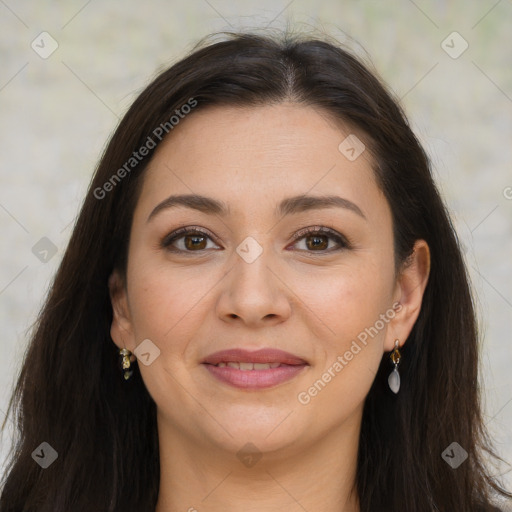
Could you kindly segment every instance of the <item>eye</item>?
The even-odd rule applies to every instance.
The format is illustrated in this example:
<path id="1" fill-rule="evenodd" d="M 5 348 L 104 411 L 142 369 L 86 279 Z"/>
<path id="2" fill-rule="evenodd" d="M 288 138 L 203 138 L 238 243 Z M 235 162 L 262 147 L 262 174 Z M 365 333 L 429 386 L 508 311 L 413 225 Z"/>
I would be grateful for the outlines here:
<path id="1" fill-rule="evenodd" d="M 299 249 L 311 252 L 327 252 L 329 253 L 338 250 L 347 249 L 351 246 L 348 241 L 344 236 L 329 228 L 320 226 L 315 226 L 313 227 L 305 228 L 301 230 L 294 235 L 294 239 L 296 240 L 296 245 L 300 240 L 305 240 L 305 249 Z M 336 249 L 331 248 L 327 250 L 329 246 L 329 239 L 335 241 L 340 248 Z"/>
<path id="2" fill-rule="evenodd" d="M 207 248 L 207 241 L 211 239 L 210 235 L 201 229 L 197 228 L 185 227 L 186 228 L 181 228 L 168 235 L 162 240 L 161 245 L 164 248 L 172 252 L 199 252 Z M 174 246 L 175 242 L 179 242 L 177 247 Z"/>

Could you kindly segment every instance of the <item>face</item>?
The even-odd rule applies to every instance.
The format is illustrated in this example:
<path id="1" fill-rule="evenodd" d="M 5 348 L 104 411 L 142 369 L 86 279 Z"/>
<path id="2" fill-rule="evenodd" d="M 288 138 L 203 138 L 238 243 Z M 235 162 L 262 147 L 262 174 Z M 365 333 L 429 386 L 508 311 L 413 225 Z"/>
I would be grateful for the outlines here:
<path id="1" fill-rule="evenodd" d="M 190 114 L 158 148 L 146 172 L 141 193 L 134 212 L 125 280 L 115 272 L 110 281 L 114 318 L 111 334 L 117 345 L 134 351 L 140 344 L 147 364 L 139 357 L 138 363 L 145 386 L 157 405 L 159 425 L 192 443 L 237 451 L 249 440 L 261 450 L 307 447 L 334 432 L 359 424 L 363 404 L 384 353 L 393 349 L 395 338 L 402 344 L 413 327 L 420 305 L 429 263 L 421 262 L 424 246 L 418 246 L 419 259 L 406 272 L 395 277 L 391 211 L 376 183 L 368 150 L 350 160 L 338 147 L 351 132 L 364 141 L 364 135 L 337 125 L 316 108 L 284 103 L 278 105 L 244 108 L 211 107 Z M 204 362 L 212 353 L 235 348 L 253 351 L 265 348 L 285 350 L 308 364 L 280 369 L 289 379 L 258 388 L 254 384 L 260 377 L 248 377 L 244 388 L 218 379 Z M 226 211 L 214 210 L 207 201 L 195 201 L 197 208 L 167 201 L 171 195 L 202 195 L 225 206 Z M 304 196 L 343 198 L 322 207 Z M 241 375 L 242 370 L 226 367 L 214 371 Z M 274 370 L 250 370 L 276 374 Z"/>

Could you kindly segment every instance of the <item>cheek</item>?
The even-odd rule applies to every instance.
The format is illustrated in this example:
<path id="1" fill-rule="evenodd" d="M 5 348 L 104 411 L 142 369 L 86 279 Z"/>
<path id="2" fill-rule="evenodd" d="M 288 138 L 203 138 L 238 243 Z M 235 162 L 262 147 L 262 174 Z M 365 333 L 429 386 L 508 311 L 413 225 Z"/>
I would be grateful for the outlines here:
<path id="1" fill-rule="evenodd" d="M 128 277 L 129 286 L 130 310 L 133 329 L 138 342 L 145 338 L 151 339 L 162 348 L 166 348 L 169 344 L 178 349 L 179 341 L 193 335 L 193 330 L 202 324 L 198 315 L 204 315 L 204 308 L 208 301 L 208 292 L 212 290 L 222 275 L 215 277 L 215 273 L 202 270 L 185 265 L 181 266 L 173 265 L 147 253 L 134 254 L 131 272 Z"/>
<path id="2" fill-rule="evenodd" d="M 388 282 L 379 277 L 378 267 L 366 266 L 364 271 L 343 272 L 329 279 L 329 291 L 323 295 L 323 301 L 318 296 L 315 310 L 320 311 L 319 315 L 328 327 L 325 331 L 328 335 L 318 336 L 318 343 L 323 353 L 312 373 L 307 385 L 297 397 L 298 402 L 307 407 L 311 406 L 315 412 L 311 416 L 315 418 L 315 422 L 326 425 L 341 424 L 355 411 L 362 406 L 373 382 L 383 356 L 383 342 L 387 324 L 380 315 L 389 311 L 390 305 L 387 300 L 389 295 Z"/>
<path id="3" fill-rule="evenodd" d="M 328 327 L 321 338 L 321 344 L 323 353 L 322 362 L 315 371 L 315 377 L 322 381 L 319 385 L 329 382 L 319 402 L 325 402 L 327 408 L 329 400 L 337 400 L 341 395 L 345 405 L 342 410 L 352 409 L 363 400 L 370 388 L 383 356 L 383 344 L 388 323 L 394 316 L 390 301 L 392 289 L 392 272 L 382 260 L 376 259 L 366 259 L 366 264 L 334 273 L 325 281 L 326 293 L 315 298 L 316 304 L 315 310 Z"/>
<path id="4" fill-rule="evenodd" d="M 179 271 L 170 273 L 169 269 L 155 261 L 150 254 L 134 252 L 128 271 L 128 280 L 129 286 L 128 291 L 130 311 L 132 325 L 138 342 L 144 338 L 149 338 L 155 341 L 162 340 L 164 334 L 172 328 L 185 313 L 190 295 L 183 292 L 187 289 Z"/>
<path id="5" fill-rule="evenodd" d="M 379 320 L 381 314 L 385 314 L 389 308 L 392 289 L 392 276 L 389 268 L 380 261 L 361 257 L 358 263 L 345 268 L 333 269 L 319 281 L 317 275 L 316 282 L 313 289 L 312 282 L 302 284 L 303 296 L 309 297 L 306 301 L 314 305 L 313 309 L 323 321 L 328 328 L 326 330 L 327 338 L 333 342 L 328 347 L 340 349 L 348 342 L 357 337 L 359 333 L 372 326 Z"/>

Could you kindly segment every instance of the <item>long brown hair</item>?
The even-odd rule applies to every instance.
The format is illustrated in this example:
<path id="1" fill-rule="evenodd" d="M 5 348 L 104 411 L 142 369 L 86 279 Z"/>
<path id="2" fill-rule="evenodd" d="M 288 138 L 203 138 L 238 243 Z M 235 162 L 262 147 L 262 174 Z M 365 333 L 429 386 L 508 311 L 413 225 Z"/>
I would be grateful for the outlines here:
<path id="1" fill-rule="evenodd" d="M 10 404 L 18 431 L 4 478 L 0 512 L 56 512 L 125 511 L 154 512 L 157 500 L 160 475 L 156 407 L 137 370 L 129 381 L 123 381 L 118 365 L 118 351 L 110 336 L 112 313 L 107 282 L 112 269 L 125 270 L 131 221 L 144 171 L 161 139 L 154 132 L 172 136 L 171 116 L 184 105 L 196 102 L 190 115 L 208 105 L 256 106 L 288 100 L 318 108 L 340 121 L 359 129 L 375 162 L 374 173 L 392 211 L 396 268 L 405 263 L 417 239 L 425 239 L 431 250 L 431 270 L 420 314 L 403 349 L 401 369 L 402 387 L 396 397 L 387 390 L 388 358 L 385 354 L 364 406 L 357 467 L 357 488 L 362 512 L 401 511 L 413 512 L 493 510 L 489 504 L 493 494 L 511 497 L 489 473 L 483 456 L 492 453 L 481 414 L 478 375 L 478 331 L 467 271 L 450 217 L 433 180 L 427 156 L 414 135 L 399 104 L 372 71 L 355 56 L 328 37 L 308 37 L 288 32 L 278 35 L 228 32 L 220 42 L 201 41 L 190 54 L 157 76 L 137 98 L 116 129 L 98 165 L 53 284 L 37 320 Z M 468 453 L 468 458 L 455 470 L 440 455 L 455 441 Z M 36 463 L 31 454 L 45 441 L 59 454 L 46 470 Z M 133 153 L 146 146 L 148 153 L 135 162 Z"/>

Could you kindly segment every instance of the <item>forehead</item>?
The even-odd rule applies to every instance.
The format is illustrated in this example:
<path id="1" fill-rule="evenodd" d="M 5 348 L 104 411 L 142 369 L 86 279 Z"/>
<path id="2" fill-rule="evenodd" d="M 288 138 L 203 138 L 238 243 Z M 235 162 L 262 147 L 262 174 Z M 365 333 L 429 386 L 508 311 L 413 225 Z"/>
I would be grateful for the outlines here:
<path id="1" fill-rule="evenodd" d="M 336 119 L 328 112 L 318 107 L 288 102 L 276 104 L 244 107 L 224 106 L 210 106 L 194 111 L 180 122 L 157 149 L 154 160 L 158 160 L 163 152 L 169 153 L 177 149 L 190 152 L 187 158 L 190 160 L 207 152 L 218 160 L 229 149 L 229 158 L 234 153 L 239 152 L 238 158 L 244 158 L 244 154 L 251 154 L 272 151 L 277 151 L 281 157 L 292 156 L 292 152 L 298 157 L 302 154 L 310 153 L 313 158 L 318 158 L 318 151 L 327 151 L 332 155 L 338 155 L 340 142 L 349 134 L 358 134 L 360 139 L 365 137 L 357 130 L 349 127 L 348 123 Z M 365 155 L 367 161 L 370 155 Z"/>
<path id="2" fill-rule="evenodd" d="M 325 195 L 338 194 L 359 204 L 363 212 L 384 199 L 376 184 L 372 167 L 374 161 L 365 149 L 358 158 L 349 159 L 343 151 L 348 136 L 363 140 L 364 135 L 333 119 L 328 113 L 318 108 L 290 103 L 280 104 L 251 107 L 237 107 L 215 106 L 196 111 L 180 122 L 158 148 L 146 172 L 140 201 L 154 204 L 171 194 L 198 194 L 216 197 L 230 205 L 230 213 L 243 214 L 248 209 L 253 210 L 259 206 L 272 203 L 272 207 L 283 198 L 302 194 Z"/>

